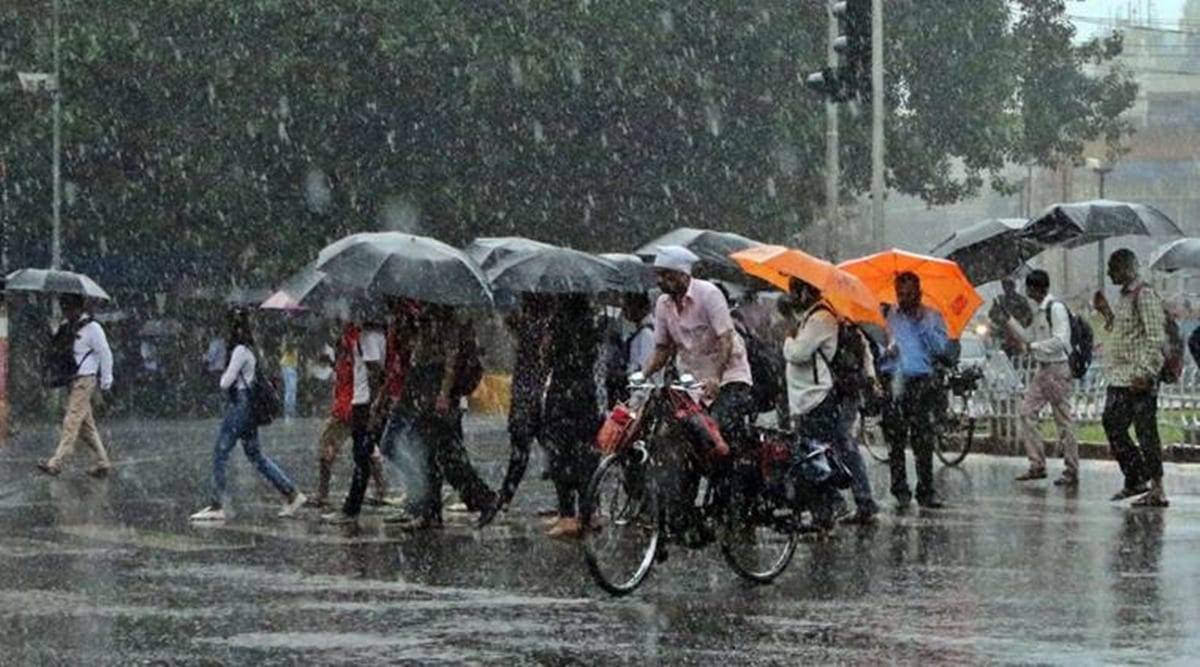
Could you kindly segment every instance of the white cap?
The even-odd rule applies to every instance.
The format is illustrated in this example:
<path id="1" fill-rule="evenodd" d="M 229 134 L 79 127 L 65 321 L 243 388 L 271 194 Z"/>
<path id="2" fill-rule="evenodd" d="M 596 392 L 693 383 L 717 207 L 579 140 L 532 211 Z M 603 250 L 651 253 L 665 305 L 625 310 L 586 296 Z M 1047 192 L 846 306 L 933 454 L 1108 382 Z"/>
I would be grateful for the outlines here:
<path id="1" fill-rule="evenodd" d="M 676 245 L 658 246 L 653 267 L 683 272 L 690 275 L 694 264 L 701 260 L 697 255 L 683 246 Z"/>

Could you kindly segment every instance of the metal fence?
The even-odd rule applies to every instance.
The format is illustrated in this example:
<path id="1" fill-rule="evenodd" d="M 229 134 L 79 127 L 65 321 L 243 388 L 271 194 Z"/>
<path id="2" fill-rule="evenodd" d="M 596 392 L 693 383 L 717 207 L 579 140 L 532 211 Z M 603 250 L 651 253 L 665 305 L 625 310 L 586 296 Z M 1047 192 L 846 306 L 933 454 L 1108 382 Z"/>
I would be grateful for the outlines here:
<path id="1" fill-rule="evenodd" d="M 991 375 L 982 383 L 972 400 L 971 410 L 979 426 L 979 437 L 989 437 L 999 445 L 1012 445 L 1015 449 L 1020 446 L 1019 416 L 1024 397 L 1024 388 L 1029 386 L 1035 370 L 1029 367 L 1010 369 L 1011 374 L 998 379 L 995 375 Z M 1179 383 L 1160 385 L 1158 397 L 1158 420 L 1164 441 L 1178 440 L 1185 444 L 1200 444 L 1200 368 L 1188 364 Z M 1075 382 L 1075 390 L 1072 401 L 1072 413 L 1078 425 L 1100 424 L 1103 412 L 1107 387 L 1103 366 L 1092 367 L 1084 378 Z M 1049 410 L 1042 413 L 1044 419 L 1049 419 Z"/>

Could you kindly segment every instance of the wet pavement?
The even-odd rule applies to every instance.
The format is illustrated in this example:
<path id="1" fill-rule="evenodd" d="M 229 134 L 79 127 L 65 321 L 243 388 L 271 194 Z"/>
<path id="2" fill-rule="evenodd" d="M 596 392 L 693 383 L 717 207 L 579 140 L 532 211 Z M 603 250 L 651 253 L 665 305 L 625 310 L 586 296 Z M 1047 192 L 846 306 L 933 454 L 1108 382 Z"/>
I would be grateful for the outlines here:
<path id="1" fill-rule="evenodd" d="M 634 596 L 614 601 L 592 584 L 576 546 L 543 538 L 534 511 L 551 503 L 550 490 L 535 463 L 514 509 L 483 532 L 472 529 L 470 517 L 449 515 L 445 530 L 412 535 L 383 525 L 370 509 L 358 531 L 318 525 L 315 509 L 295 519 L 276 519 L 279 499 L 239 454 L 230 460 L 237 515 L 223 526 L 189 527 L 186 517 L 204 502 L 215 421 L 114 425 L 106 429 L 117 466 L 113 478 L 99 482 L 83 474 L 90 455 L 82 446 L 68 471 L 55 480 L 35 475 L 33 462 L 51 451 L 50 432 L 30 429 L 0 455 L 0 664 L 342 664 L 407 663 L 602 664 L 997 663 L 1157 664 L 1200 656 L 1200 557 L 1200 468 L 1167 466 L 1172 508 L 1140 511 L 1106 501 L 1120 481 L 1110 462 L 1086 461 L 1079 492 L 1062 491 L 1045 481 L 1021 487 L 1010 480 L 1025 467 L 1020 459 L 971 455 L 961 469 L 938 469 L 948 509 L 898 513 L 889 505 L 877 527 L 838 530 L 832 537 L 803 543 L 790 568 L 773 586 L 751 586 L 738 580 L 714 548 L 691 553 L 675 548 Z M 264 430 L 264 446 L 305 489 L 314 485 L 317 421 L 302 420 Z M 507 449 L 495 422 L 471 422 L 470 447 L 488 480 L 499 480 Z M 349 476 L 348 447 L 335 470 L 335 489 L 344 489 Z M 886 488 L 886 466 L 871 463 L 876 489 Z"/>

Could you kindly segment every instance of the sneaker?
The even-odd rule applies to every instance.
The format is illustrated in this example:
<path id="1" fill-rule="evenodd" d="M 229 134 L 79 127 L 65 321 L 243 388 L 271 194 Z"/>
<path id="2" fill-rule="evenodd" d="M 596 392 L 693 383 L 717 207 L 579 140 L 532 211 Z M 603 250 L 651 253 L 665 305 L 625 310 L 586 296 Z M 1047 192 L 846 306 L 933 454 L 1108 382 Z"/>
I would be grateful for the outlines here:
<path id="1" fill-rule="evenodd" d="M 1068 475 L 1064 474 L 1055 480 L 1053 484 L 1059 487 L 1073 487 L 1078 485 L 1079 481 L 1076 476 Z"/>
<path id="2" fill-rule="evenodd" d="M 193 514 L 189 518 L 190 521 L 223 521 L 227 518 L 222 508 L 213 506 L 209 506 Z"/>
<path id="3" fill-rule="evenodd" d="M 277 516 L 282 517 L 292 517 L 307 501 L 307 497 L 301 492 L 297 492 L 294 497 L 290 502 L 285 503 L 284 507 L 278 512 Z"/>
<path id="4" fill-rule="evenodd" d="M 41 472 L 52 477 L 57 476 L 61 473 L 61 469 L 53 466 L 48 461 L 40 460 L 36 464 L 37 469 Z"/>
<path id="5" fill-rule="evenodd" d="M 328 525 L 349 525 L 357 523 L 357 518 L 346 514 L 339 510 L 340 511 L 331 512 L 321 515 L 321 522 Z"/>
<path id="6" fill-rule="evenodd" d="M 1124 487 L 1110 498 L 1111 501 L 1120 501 L 1129 498 L 1142 495 L 1149 491 L 1149 486 L 1143 483 L 1132 487 Z"/>
<path id="7" fill-rule="evenodd" d="M 305 506 L 320 509 L 328 507 L 328 502 L 327 498 L 321 497 L 308 497 L 305 502 Z"/>
<path id="8" fill-rule="evenodd" d="M 1014 481 L 1028 481 L 1044 479 L 1048 476 L 1044 469 L 1031 469 L 1016 477 Z"/>

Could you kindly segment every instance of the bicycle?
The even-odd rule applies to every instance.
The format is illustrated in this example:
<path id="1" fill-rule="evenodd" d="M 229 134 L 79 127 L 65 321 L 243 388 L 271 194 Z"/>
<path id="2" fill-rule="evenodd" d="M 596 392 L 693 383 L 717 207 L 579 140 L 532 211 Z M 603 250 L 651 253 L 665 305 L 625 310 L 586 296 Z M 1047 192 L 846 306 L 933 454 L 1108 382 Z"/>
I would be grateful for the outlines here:
<path id="1" fill-rule="evenodd" d="M 975 367 L 969 367 L 942 374 L 943 400 L 934 415 L 934 453 L 945 466 L 958 466 L 966 457 L 973 445 L 977 423 L 973 410 L 972 397 L 983 375 L 983 371 Z M 884 437 L 880 415 L 861 412 L 855 427 L 855 435 L 871 457 L 880 462 L 887 463 L 890 459 L 890 448 Z"/>
<path id="2" fill-rule="evenodd" d="M 742 578 L 760 585 L 774 580 L 789 566 L 798 544 L 802 519 L 787 491 L 793 457 L 782 432 L 755 429 L 755 445 L 737 453 L 722 449 L 723 441 L 696 446 L 700 428 L 711 435 L 710 424 L 693 416 L 704 414 L 689 394 L 698 386 L 685 375 L 679 382 L 660 387 L 648 382 L 630 382 L 632 397 L 628 406 L 619 406 L 597 438 L 605 453 L 590 481 L 581 508 L 583 554 L 591 575 L 603 589 L 617 596 L 629 594 L 643 582 L 655 564 L 667 560 L 667 544 L 683 543 L 695 547 L 717 542 L 728 565 Z M 702 495 L 684 472 L 688 468 L 705 474 L 708 482 Z M 687 544 L 697 533 L 704 537 L 700 542 Z"/>

